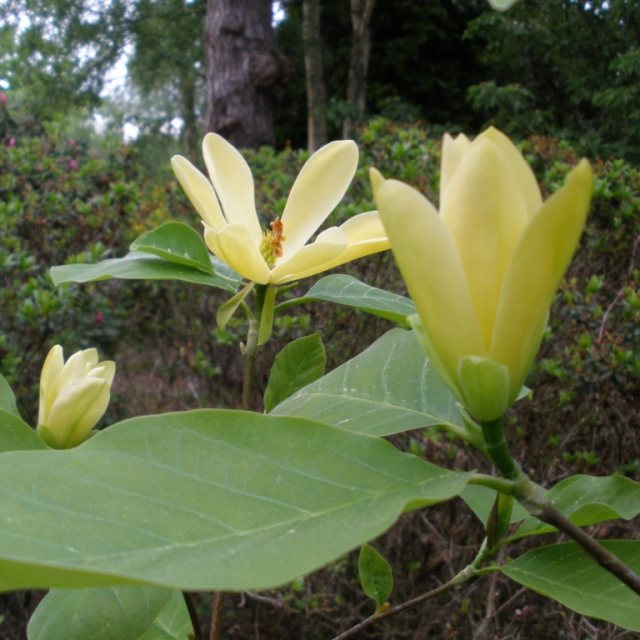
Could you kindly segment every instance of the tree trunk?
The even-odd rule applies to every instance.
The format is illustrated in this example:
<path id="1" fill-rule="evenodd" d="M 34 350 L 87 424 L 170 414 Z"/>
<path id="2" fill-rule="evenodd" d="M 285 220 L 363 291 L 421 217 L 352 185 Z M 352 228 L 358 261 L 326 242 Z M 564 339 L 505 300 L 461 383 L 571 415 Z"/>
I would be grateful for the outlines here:
<path id="1" fill-rule="evenodd" d="M 277 51 L 272 23 L 271 0 L 208 0 L 205 21 L 205 54 L 207 69 L 207 111 L 205 123 L 206 131 L 216 131 L 237 147 L 254 148 L 275 143 L 273 123 L 274 96 L 277 85 L 284 80 L 285 61 Z"/>
<path id="2" fill-rule="evenodd" d="M 353 137 L 356 122 L 361 119 L 365 112 L 366 90 L 366 79 L 369 61 L 370 49 L 370 22 L 376 0 L 351 0 L 351 18 L 353 30 L 353 35 L 347 94 L 347 101 L 354 115 L 346 118 L 343 123 L 343 138 Z"/>
<path id="3" fill-rule="evenodd" d="M 198 157 L 199 138 L 195 102 L 195 96 L 196 88 L 194 75 L 191 73 L 183 73 L 179 76 L 178 85 L 180 101 L 180 113 L 183 120 L 183 125 L 181 137 L 183 143 L 188 157 Z"/>
<path id="4" fill-rule="evenodd" d="M 303 31 L 304 57 L 306 77 L 307 111 L 307 138 L 308 150 L 312 153 L 327 142 L 326 117 L 326 90 L 324 82 L 321 29 L 321 11 L 320 0 L 303 0 Z"/>

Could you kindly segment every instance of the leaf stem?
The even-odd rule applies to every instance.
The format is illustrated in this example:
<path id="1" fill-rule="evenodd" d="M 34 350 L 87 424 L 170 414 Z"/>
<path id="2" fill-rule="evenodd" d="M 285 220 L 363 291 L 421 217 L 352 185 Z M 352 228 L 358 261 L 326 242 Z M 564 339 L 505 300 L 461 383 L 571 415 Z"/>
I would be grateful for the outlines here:
<path id="1" fill-rule="evenodd" d="M 515 485 L 514 481 L 498 477 L 480 473 L 475 473 L 470 476 L 467 484 L 484 486 L 506 495 L 513 495 L 515 491 Z"/>
<path id="2" fill-rule="evenodd" d="M 485 421 L 481 422 L 482 431 L 486 445 L 487 452 L 496 467 L 504 477 L 511 480 L 515 480 L 523 473 L 518 465 L 513 459 L 510 453 L 504 437 L 504 426 L 502 417 L 492 421 Z"/>
<path id="3" fill-rule="evenodd" d="M 204 640 L 197 611 L 193 599 L 193 595 L 188 592 L 182 592 L 192 626 L 194 636 L 194 640 Z"/>
<path id="4" fill-rule="evenodd" d="M 259 323 L 255 318 L 250 318 L 247 339 L 243 352 L 243 376 L 242 399 L 242 408 L 249 410 L 252 408 L 252 400 L 253 382 L 255 370 L 255 364 L 258 345 Z"/>

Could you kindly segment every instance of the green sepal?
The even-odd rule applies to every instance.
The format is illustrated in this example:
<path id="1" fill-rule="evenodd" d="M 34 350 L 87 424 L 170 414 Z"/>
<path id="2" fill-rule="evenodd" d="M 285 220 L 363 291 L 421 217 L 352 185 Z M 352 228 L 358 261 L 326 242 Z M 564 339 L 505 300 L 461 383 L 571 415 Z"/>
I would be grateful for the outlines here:
<path id="1" fill-rule="evenodd" d="M 233 296 L 219 307 L 216 313 L 216 323 L 219 329 L 224 329 L 239 307 L 247 296 L 253 289 L 256 283 L 250 282 Z"/>

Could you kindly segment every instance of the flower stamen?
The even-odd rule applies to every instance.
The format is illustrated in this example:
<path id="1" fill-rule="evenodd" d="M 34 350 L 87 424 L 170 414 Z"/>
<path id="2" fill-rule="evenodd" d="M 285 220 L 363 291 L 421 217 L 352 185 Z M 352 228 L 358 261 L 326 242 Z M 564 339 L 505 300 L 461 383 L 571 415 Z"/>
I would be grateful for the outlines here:
<path id="1" fill-rule="evenodd" d="M 276 259 L 282 257 L 283 253 L 283 249 L 282 244 L 286 238 L 283 234 L 283 224 L 279 217 L 276 217 L 274 221 L 270 223 L 270 229 L 264 231 L 260 248 L 260 253 L 271 270 L 275 265 Z"/>

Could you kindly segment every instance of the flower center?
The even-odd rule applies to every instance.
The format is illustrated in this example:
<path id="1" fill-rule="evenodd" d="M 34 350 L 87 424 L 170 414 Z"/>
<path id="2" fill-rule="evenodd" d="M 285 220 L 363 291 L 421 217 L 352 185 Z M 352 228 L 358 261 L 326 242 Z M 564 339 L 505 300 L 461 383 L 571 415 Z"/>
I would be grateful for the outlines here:
<path id="1" fill-rule="evenodd" d="M 283 233 L 283 224 L 279 217 L 276 217 L 274 221 L 270 223 L 270 229 L 266 230 L 263 234 L 260 250 L 261 255 L 265 260 L 271 270 L 275 265 L 276 259 L 281 257 L 283 253 L 282 243 L 286 239 Z"/>

